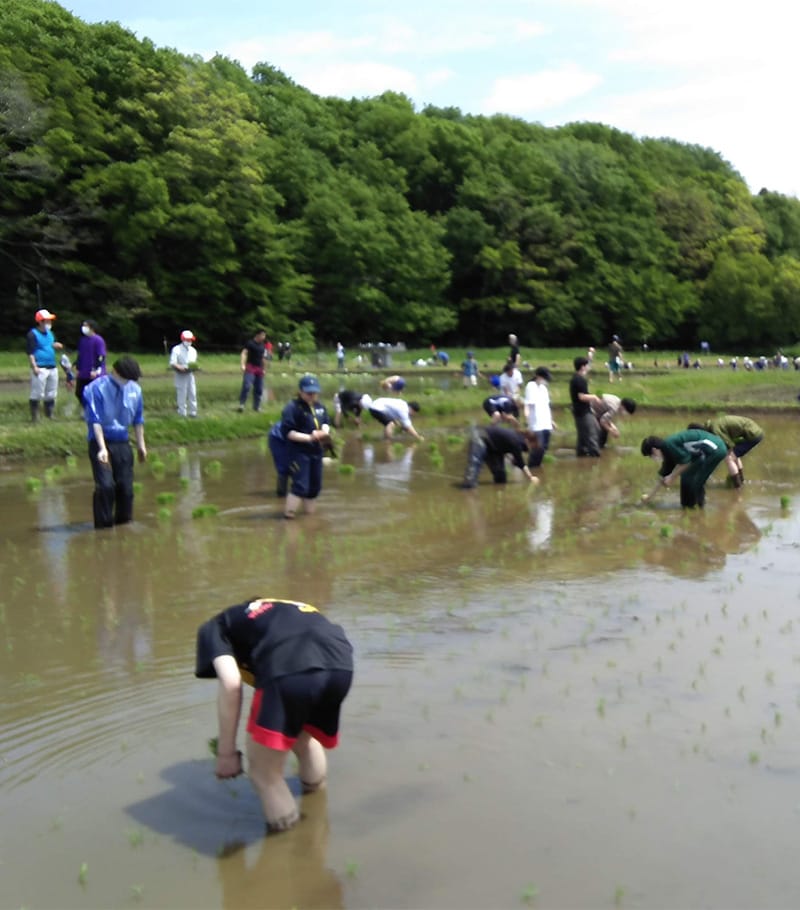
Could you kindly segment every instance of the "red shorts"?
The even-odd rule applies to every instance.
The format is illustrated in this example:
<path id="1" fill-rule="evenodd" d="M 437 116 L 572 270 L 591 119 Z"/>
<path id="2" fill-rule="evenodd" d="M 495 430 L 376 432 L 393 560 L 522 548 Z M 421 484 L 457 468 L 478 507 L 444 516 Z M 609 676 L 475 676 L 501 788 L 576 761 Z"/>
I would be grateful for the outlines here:
<path id="1" fill-rule="evenodd" d="M 352 672 L 345 670 L 314 670 L 280 677 L 255 690 L 246 730 L 258 744 L 283 752 L 291 749 L 302 731 L 306 731 L 328 749 L 335 748 L 338 743 L 339 716 L 341 704 L 348 692 L 352 681 Z"/>

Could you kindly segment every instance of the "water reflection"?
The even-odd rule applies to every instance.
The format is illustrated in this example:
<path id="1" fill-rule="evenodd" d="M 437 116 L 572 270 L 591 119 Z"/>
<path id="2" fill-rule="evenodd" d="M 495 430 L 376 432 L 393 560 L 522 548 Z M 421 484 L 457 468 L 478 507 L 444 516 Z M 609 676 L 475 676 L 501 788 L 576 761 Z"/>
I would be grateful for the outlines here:
<path id="1" fill-rule="evenodd" d="M 246 851 L 243 845 L 230 844 L 218 861 L 218 873 L 222 888 L 222 906 L 228 910 L 258 910 L 294 908 L 302 909 L 335 910 L 344 907 L 343 887 L 339 878 L 327 865 L 327 855 L 329 828 L 326 789 L 304 798 L 302 802 L 302 822 L 284 835 L 263 837 L 258 845 Z"/>
<path id="2" fill-rule="evenodd" d="M 714 483 L 704 512 L 683 513 L 668 499 L 651 509 L 636 506 L 638 495 L 653 479 L 641 456 L 612 452 L 592 464 L 569 457 L 545 465 L 537 489 L 516 481 L 459 491 L 464 453 L 439 440 L 443 464 L 437 464 L 428 447 L 364 442 L 351 432 L 339 453 L 350 471 L 328 464 L 318 514 L 281 522 L 264 447 L 247 442 L 166 456 L 163 478 L 142 470 L 134 525 L 98 535 L 90 526 L 91 479 L 87 471 L 64 475 L 32 498 L 23 485 L 30 466 L 0 480 L 4 524 L 0 547 L 0 682 L 8 696 L 0 707 L 0 787 L 36 837 L 68 801 L 69 837 L 37 838 L 37 862 L 67 868 L 58 879 L 28 874 L 31 836 L 4 841 L 3 879 L 19 906 L 120 906 L 132 883 L 144 882 L 146 906 L 374 906 L 399 904 L 469 906 L 480 901 L 471 890 L 480 865 L 482 905 L 514 906 L 529 877 L 530 842 L 549 850 L 553 825 L 561 842 L 581 845 L 564 855 L 563 906 L 601 905 L 614 891 L 584 893 L 594 875 L 573 876 L 570 863 L 587 854 L 618 876 L 614 845 L 622 842 L 645 880 L 650 866 L 635 852 L 653 835 L 664 856 L 688 835 L 680 810 L 691 812 L 722 776 L 720 807 L 741 815 L 723 827 L 712 812 L 704 830 L 756 837 L 762 800 L 791 807 L 789 767 L 800 721 L 795 710 L 796 551 L 800 526 L 795 510 L 779 508 L 781 494 L 800 502 L 793 452 L 761 452 L 740 495 Z M 303 802 L 304 822 L 286 836 L 264 839 L 260 806 L 247 780 L 216 782 L 206 750 L 215 694 L 192 678 L 195 628 L 210 613 L 249 596 L 272 594 L 310 600 L 344 624 L 358 648 L 357 680 L 345 713 L 346 738 L 333 768 L 334 827 L 330 830 L 323 793 Z M 158 835 L 151 853 L 132 849 L 124 834 L 131 820 Z M 85 893 L 74 881 L 81 861 L 114 873 Z M 359 859 L 359 880 L 340 879 L 328 866 L 342 872 L 347 856 Z M 509 838 L 501 851 L 486 818 L 498 819 Z M 647 815 L 648 839 L 625 814 L 634 810 Z M 791 845 L 789 819 L 770 843 Z M 675 808 L 675 830 L 662 826 L 664 805 Z M 192 518 L 198 504 L 219 506 L 214 516 Z M 162 493 L 171 493 L 170 518 L 159 517 Z M 507 782 L 498 811 L 497 761 Z M 590 839 L 599 817 L 613 836 Z M 711 880 L 690 864 L 683 869 L 693 882 Z M 83 853 L 82 829 L 92 831 L 93 854 Z M 650 906 L 658 905 L 659 882 L 649 881 Z M 714 865 L 714 881 L 725 881 L 723 859 Z M 519 740 L 524 747 L 509 754 L 502 743 Z M 203 469 L 218 459 L 219 474 Z"/>

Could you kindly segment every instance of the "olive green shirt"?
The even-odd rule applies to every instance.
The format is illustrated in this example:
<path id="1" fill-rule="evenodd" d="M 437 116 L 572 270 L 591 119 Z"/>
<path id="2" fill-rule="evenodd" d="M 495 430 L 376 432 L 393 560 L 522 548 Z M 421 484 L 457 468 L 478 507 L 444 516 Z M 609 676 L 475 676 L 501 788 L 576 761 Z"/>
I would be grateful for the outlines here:
<path id="1" fill-rule="evenodd" d="M 711 432 L 723 439 L 727 447 L 731 449 L 740 441 L 751 441 L 764 436 L 763 429 L 754 421 L 746 417 L 731 415 L 725 415 L 718 418 L 708 421 L 706 425 Z"/>

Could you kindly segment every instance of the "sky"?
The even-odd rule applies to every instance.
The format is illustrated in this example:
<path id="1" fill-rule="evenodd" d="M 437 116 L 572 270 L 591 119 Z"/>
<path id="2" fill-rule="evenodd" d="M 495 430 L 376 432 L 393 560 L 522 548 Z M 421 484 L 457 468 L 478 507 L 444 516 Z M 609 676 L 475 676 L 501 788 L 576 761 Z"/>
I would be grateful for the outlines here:
<path id="1" fill-rule="evenodd" d="M 800 197 L 800 118 L 795 93 L 800 85 L 797 42 L 800 6 L 792 0 L 457 0 L 264 0 L 78 0 L 64 0 L 61 4 L 85 22 L 117 21 L 141 38 L 207 59 L 217 52 L 237 61 L 248 71 L 258 62 L 266 62 L 318 95 L 362 98 L 393 90 L 409 96 L 418 111 L 428 104 L 459 108 L 464 114 L 507 114 L 550 127 L 576 121 L 598 121 L 641 137 L 668 137 L 715 150 L 741 174 L 754 194 L 762 188 Z"/>

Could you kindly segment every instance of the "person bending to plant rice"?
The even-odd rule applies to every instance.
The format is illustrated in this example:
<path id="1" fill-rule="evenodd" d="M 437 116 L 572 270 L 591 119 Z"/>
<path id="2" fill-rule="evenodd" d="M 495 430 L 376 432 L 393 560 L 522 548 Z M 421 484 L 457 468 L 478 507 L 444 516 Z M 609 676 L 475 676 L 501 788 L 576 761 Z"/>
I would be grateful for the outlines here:
<path id="1" fill-rule="evenodd" d="M 198 628 L 195 676 L 218 679 L 218 732 L 215 775 L 221 779 L 233 778 L 243 773 L 242 753 L 237 749 L 237 734 L 243 699 L 243 680 L 255 687 L 247 725 L 248 774 L 260 799 L 266 820 L 267 833 L 288 830 L 300 820 L 299 809 L 283 775 L 289 750 L 297 756 L 303 793 L 311 793 L 323 786 L 327 775 L 326 749 L 335 748 L 338 742 L 340 707 L 350 688 L 353 674 L 352 647 L 341 627 L 329 621 L 313 606 L 300 602 L 259 598 L 228 607 Z"/>

